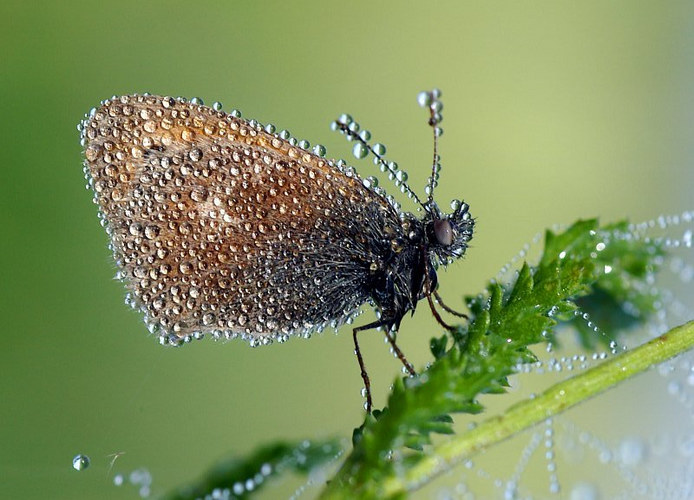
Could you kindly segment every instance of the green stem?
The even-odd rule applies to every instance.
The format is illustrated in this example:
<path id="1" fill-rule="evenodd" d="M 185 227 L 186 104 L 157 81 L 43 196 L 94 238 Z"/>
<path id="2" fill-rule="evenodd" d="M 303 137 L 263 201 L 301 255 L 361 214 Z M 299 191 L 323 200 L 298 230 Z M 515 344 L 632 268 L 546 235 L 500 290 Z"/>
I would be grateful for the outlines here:
<path id="1" fill-rule="evenodd" d="M 553 386 L 538 396 L 513 405 L 503 414 L 486 420 L 473 429 L 435 447 L 409 470 L 403 474 L 386 477 L 377 487 L 378 496 L 384 498 L 400 496 L 424 486 L 436 476 L 449 470 L 455 465 L 483 450 L 568 409 L 653 366 L 671 358 L 694 347 L 694 321 L 684 324 L 645 344 L 614 357 L 593 368 Z M 350 493 L 341 487 L 324 490 L 322 497 L 340 498 Z M 342 481 L 333 481 L 331 486 L 349 484 Z"/>
<path id="2" fill-rule="evenodd" d="M 591 369 L 553 386 L 537 397 L 523 401 L 512 406 L 502 415 L 494 417 L 482 423 L 475 428 L 434 448 L 432 452 L 401 477 L 389 477 L 382 486 L 385 496 L 392 496 L 418 488 L 435 476 L 448 470 L 454 465 L 484 449 L 564 411 L 653 366 L 694 347 L 694 320 L 684 325 L 677 327 L 641 346 L 623 353 Z"/>

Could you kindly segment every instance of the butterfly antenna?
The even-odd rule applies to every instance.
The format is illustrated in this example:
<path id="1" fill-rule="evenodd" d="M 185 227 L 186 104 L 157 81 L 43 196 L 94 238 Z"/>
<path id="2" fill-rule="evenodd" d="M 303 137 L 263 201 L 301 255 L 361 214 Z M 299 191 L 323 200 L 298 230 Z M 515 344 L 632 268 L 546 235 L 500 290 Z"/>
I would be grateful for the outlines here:
<path id="1" fill-rule="evenodd" d="M 407 183 L 408 177 L 407 173 L 399 168 L 397 163 L 393 161 L 387 161 L 384 157 L 387 148 L 381 143 L 370 144 L 371 136 L 369 131 L 361 128 L 357 122 L 353 120 L 351 116 L 347 114 L 343 114 L 330 125 L 333 130 L 338 131 L 346 136 L 348 141 L 355 142 L 353 149 L 353 155 L 358 159 L 366 158 L 369 154 L 373 155 L 374 164 L 379 166 L 380 170 L 388 173 L 388 176 L 400 190 L 403 193 L 426 210 L 426 207 Z"/>
<path id="2" fill-rule="evenodd" d="M 417 99 L 420 106 L 428 108 L 430 113 L 428 123 L 433 132 L 433 150 L 432 169 L 425 188 L 425 192 L 427 195 L 427 200 L 426 204 L 430 205 L 433 200 L 434 191 L 438 183 L 439 174 L 441 169 L 440 158 L 438 151 L 438 138 L 443 134 L 443 130 L 439 125 L 443 119 L 442 114 L 443 105 L 440 99 L 442 92 L 438 89 L 434 89 L 430 91 L 424 91 L 419 93 Z"/>

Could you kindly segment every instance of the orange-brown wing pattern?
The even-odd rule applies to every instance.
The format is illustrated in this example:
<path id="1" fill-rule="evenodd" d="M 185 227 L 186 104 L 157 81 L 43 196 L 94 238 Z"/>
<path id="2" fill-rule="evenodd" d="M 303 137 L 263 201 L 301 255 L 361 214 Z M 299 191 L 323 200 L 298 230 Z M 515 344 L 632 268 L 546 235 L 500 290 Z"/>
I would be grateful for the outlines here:
<path id="1" fill-rule="evenodd" d="M 390 237 L 401 231 L 397 213 L 380 193 L 366 187 L 358 176 L 263 129 L 260 125 L 194 102 L 168 97 L 142 95 L 113 98 L 88 115 L 81 127 L 88 178 L 111 240 L 111 248 L 135 306 L 144 312 L 147 324 L 166 341 L 208 332 L 229 337 L 240 336 L 256 344 L 297 334 L 307 334 L 330 323 L 344 323 L 369 298 L 368 283 L 371 275 L 386 264 L 380 261 L 391 241 Z"/>

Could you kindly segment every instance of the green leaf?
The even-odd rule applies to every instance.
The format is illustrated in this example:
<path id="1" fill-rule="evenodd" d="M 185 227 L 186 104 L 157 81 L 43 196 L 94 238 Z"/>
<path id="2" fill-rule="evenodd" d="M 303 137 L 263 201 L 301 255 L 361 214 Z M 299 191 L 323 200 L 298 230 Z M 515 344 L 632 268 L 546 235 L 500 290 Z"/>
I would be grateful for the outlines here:
<path id="1" fill-rule="evenodd" d="M 201 498 L 212 494 L 214 490 L 221 491 L 228 490 L 236 498 L 245 498 L 261 489 L 274 477 L 291 472 L 305 474 L 314 468 L 333 459 L 342 449 L 336 440 L 326 440 L 321 442 L 277 443 L 261 448 L 244 458 L 230 458 L 220 461 L 208 471 L 196 482 L 181 487 L 165 496 L 166 499 L 177 500 Z M 253 485 L 252 489 L 248 489 L 249 481 Z"/>

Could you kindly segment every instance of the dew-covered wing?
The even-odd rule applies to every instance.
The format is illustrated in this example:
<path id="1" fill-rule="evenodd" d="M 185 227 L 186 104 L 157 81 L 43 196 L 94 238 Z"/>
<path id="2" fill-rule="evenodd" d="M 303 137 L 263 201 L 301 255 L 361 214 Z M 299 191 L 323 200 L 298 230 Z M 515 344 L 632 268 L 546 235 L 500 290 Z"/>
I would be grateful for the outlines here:
<path id="1" fill-rule="evenodd" d="M 106 101 L 81 123 L 88 178 L 111 240 L 111 247 L 134 306 L 141 308 L 151 329 L 158 331 L 163 340 L 208 332 L 243 337 L 255 343 L 313 331 L 331 322 L 342 323 L 368 299 L 368 284 L 390 241 L 382 235 L 399 231 L 397 213 L 383 197 L 364 186 L 360 178 L 333 166 L 326 160 L 263 130 L 259 125 L 193 102 L 159 96 L 125 96 Z"/>

